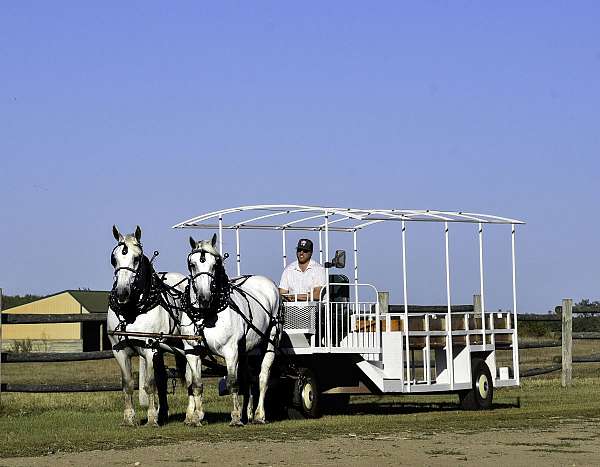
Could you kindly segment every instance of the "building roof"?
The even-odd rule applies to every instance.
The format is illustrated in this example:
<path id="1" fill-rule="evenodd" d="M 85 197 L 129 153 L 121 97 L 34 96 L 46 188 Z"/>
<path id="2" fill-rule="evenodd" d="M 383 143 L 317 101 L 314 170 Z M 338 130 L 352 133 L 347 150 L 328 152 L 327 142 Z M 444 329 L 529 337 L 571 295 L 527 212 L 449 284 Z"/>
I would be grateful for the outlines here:
<path id="1" fill-rule="evenodd" d="M 106 291 L 94 291 L 72 290 L 68 290 L 67 292 L 85 308 L 89 313 L 106 313 L 108 309 L 109 296 L 110 292 Z"/>
<path id="2" fill-rule="evenodd" d="M 69 294 L 72 298 L 80 304 L 83 309 L 90 313 L 106 313 L 108 309 L 109 291 L 74 290 L 65 290 L 42 297 L 32 301 L 1 310 L 1 311 L 12 313 L 19 312 L 19 308 L 26 306 L 39 301 L 65 294 Z"/>

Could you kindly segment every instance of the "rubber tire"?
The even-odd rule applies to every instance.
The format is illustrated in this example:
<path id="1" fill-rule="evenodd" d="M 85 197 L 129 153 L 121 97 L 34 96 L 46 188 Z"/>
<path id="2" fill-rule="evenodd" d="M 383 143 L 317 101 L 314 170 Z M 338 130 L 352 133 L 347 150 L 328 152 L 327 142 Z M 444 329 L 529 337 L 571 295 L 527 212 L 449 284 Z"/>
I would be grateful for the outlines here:
<path id="1" fill-rule="evenodd" d="M 298 373 L 298 378 L 295 383 L 293 391 L 293 407 L 297 409 L 305 418 L 319 418 L 321 415 L 321 403 L 318 383 L 313 371 L 307 368 L 301 368 Z"/>
<path id="2" fill-rule="evenodd" d="M 478 358 L 472 361 L 472 389 L 460 392 L 459 395 L 461 406 L 464 410 L 486 410 L 491 409 L 493 397 L 493 382 L 489 368 L 484 360 Z"/>

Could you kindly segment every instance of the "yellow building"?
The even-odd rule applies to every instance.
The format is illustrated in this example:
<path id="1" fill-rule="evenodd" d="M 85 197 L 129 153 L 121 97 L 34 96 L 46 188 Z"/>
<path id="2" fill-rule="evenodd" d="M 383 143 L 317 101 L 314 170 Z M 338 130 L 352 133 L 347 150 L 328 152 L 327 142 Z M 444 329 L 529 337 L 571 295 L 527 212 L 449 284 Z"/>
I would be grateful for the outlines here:
<path id="1" fill-rule="evenodd" d="M 67 323 L 35 324 L 2 324 L 2 350 L 15 350 L 17 346 L 31 347 L 31 351 L 68 352 L 103 350 L 110 350 L 110 344 L 106 336 L 106 321 L 99 322 Z M 109 291 L 93 291 L 67 290 L 29 303 L 3 310 L 2 314 L 75 314 L 106 313 L 108 308 Z"/>

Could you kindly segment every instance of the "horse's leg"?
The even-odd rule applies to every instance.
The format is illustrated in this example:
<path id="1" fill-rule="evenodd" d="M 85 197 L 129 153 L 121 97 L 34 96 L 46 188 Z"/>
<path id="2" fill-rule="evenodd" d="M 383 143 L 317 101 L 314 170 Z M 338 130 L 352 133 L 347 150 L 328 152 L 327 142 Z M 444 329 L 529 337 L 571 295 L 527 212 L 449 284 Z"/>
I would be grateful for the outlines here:
<path id="1" fill-rule="evenodd" d="M 193 369 L 195 365 L 194 356 L 186 354 L 186 368 L 185 373 L 186 389 L 188 392 L 188 405 L 186 411 L 186 417 L 183 423 L 187 425 L 192 425 L 192 418 L 194 413 L 195 407 L 195 402 L 193 396 L 192 390 L 193 376 Z"/>
<path id="2" fill-rule="evenodd" d="M 156 383 L 154 375 L 154 355 L 157 350 L 149 349 L 143 349 L 142 354 L 146 364 L 146 369 L 144 387 L 143 387 L 148 396 L 147 422 L 146 426 L 158 427 L 157 393 L 156 387 Z"/>
<path id="3" fill-rule="evenodd" d="M 134 382 L 131 369 L 132 371 L 131 359 L 132 355 L 128 349 L 124 349 L 119 351 L 113 351 L 113 353 L 121 370 L 122 384 L 122 389 L 124 397 L 124 413 L 122 425 L 127 426 L 135 426 L 137 423 L 135 418 L 135 414 L 133 402 Z"/>
<path id="4" fill-rule="evenodd" d="M 154 365 L 154 373 L 156 388 L 157 399 L 158 423 L 162 425 L 168 421 L 169 414 L 167 394 L 167 378 L 166 369 L 164 363 L 164 353 L 159 349 L 154 355 L 153 361 Z"/>
<path id="5" fill-rule="evenodd" d="M 139 403 L 142 408 L 147 408 L 149 403 L 149 399 L 147 394 L 144 388 L 146 380 L 146 361 L 144 357 L 140 355 L 139 359 L 138 368 L 139 372 L 138 383 L 139 381 L 138 388 L 138 397 Z"/>
<path id="6" fill-rule="evenodd" d="M 265 354 L 261 363 L 261 368 L 259 376 L 259 397 L 256 411 L 254 419 L 254 422 L 263 424 L 266 423 L 266 419 L 264 407 L 266 394 L 268 387 L 270 372 L 275 356 L 275 348 L 273 344 L 277 339 L 279 331 L 277 326 L 273 326 L 270 333 L 270 337 Z"/>
<path id="7" fill-rule="evenodd" d="M 250 371 L 249 359 L 245 352 L 237 354 L 239 355 L 238 366 L 238 372 L 239 378 L 238 383 L 239 387 L 239 391 L 242 395 L 243 399 L 241 411 L 242 415 L 245 411 L 246 416 L 246 420 L 242 419 L 242 423 L 252 423 L 254 414 L 253 403 L 251 369 Z"/>
<path id="8" fill-rule="evenodd" d="M 238 343 L 231 343 L 223 349 L 223 356 L 225 360 L 227 368 L 227 387 L 232 396 L 232 400 L 233 406 L 231 414 L 231 419 L 230 426 L 243 426 L 241 418 L 241 410 L 239 398 L 239 385 L 238 376 L 239 362 L 238 355 L 239 357 Z"/>
<path id="9" fill-rule="evenodd" d="M 188 391 L 188 405 L 186 411 L 186 417 L 184 423 L 190 426 L 201 426 L 204 418 L 203 403 L 203 384 L 201 378 L 201 359 L 198 355 L 188 354 L 186 356 L 187 363 L 186 370 L 186 383 Z"/>
<path id="10" fill-rule="evenodd" d="M 248 370 L 246 377 L 248 378 L 248 382 L 245 388 L 244 397 L 244 403 L 246 406 L 246 410 L 248 423 L 252 423 L 254 416 L 254 395 L 252 380 L 251 381 L 252 376 Z"/>

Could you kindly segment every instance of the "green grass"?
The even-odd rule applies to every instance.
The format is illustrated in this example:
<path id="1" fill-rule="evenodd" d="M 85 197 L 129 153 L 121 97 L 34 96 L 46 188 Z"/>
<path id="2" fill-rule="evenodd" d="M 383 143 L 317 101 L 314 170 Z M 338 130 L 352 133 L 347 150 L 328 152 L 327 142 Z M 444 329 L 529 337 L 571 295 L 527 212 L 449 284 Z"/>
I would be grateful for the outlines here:
<path id="1" fill-rule="evenodd" d="M 492 429 L 554 428 L 563 421 L 596 418 L 600 412 L 600 386 L 594 378 L 576 380 L 572 388 L 562 389 L 558 380 L 544 379 L 524 382 L 521 388 L 502 389 L 496 392 L 494 411 L 468 412 L 459 410 L 456 396 L 358 396 L 353 398 L 348 413 L 329 415 L 317 420 L 286 420 L 262 426 L 247 426 L 239 430 L 228 426 L 230 399 L 216 395 L 215 381 L 207 381 L 205 398 L 208 424 L 199 428 L 185 427 L 182 422 L 186 399 L 182 389 L 178 388 L 175 395 L 170 395 L 171 418 L 168 424 L 158 429 L 143 427 L 119 427 L 122 415 L 122 402 L 120 393 L 76 394 L 3 394 L 0 416 L 0 456 L 41 455 L 54 452 L 114 448 L 118 449 L 175 442 L 182 440 L 200 440 L 207 441 L 249 439 L 253 440 L 268 439 L 276 440 L 313 439 L 342 434 L 368 438 L 401 432 L 407 436 L 421 439 L 434 437 L 436 433 L 448 431 L 466 433 Z M 538 447 L 544 449 L 562 449 L 569 441 L 563 440 L 564 445 Z"/>
<path id="2" fill-rule="evenodd" d="M 52 452 L 135 447 L 177 442 L 183 440 L 273 440 L 314 439 L 337 435 L 347 435 L 366 438 L 402 433 L 406 437 L 417 439 L 433 438 L 437 432 L 459 432 L 467 434 L 484 430 L 554 429 L 565 421 L 597 418 L 600 413 L 600 365 L 574 365 L 574 385 L 567 390 L 560 387 L 559 373 L 537 378 L 523 379 L 521 387 L 495 390 L 494 411 L 468 412 L 460 410 L 456 395 L 412 396 L 354 396 L 347 413 L 326 415 L 319 420 L 286 420 L 271 423 L 265 426 L 249 426 L 239 429 L 229 428 L 230 398 L 217 396 L 216 379 L 207 379 L 205 387 L 205 405 L 207 425 L 193 429 L 182 425 L 187 398 L 180 383 L 174 395 L 169 395 L 170 417 L 169 423 L 157 429 L 143 427 L 120 427 L 123 406 L 121 393 L 37 394 L 4 393 L 1 397 L 0 414 L 0 457 L 14 456 L 41 455 Z M 93 362 L 8 364 L 2 366 L 2 381 L 15 383 L 119 382 L 119 369 L 113 360 Z M 522 352 L 521 359 L 525 367 L 545 366 L 560 349 L 541 349 Z M 598 352 L 592 345 L 578 342 L 575 349 L 582 354 Z M 537 446 L 543 450 L 564 449 L 570 439 L 564 439 L 563 443 L 552 446 Z M 437 455 L 459 455 L 459 452 L 441 452 Z M 143 419 L 146 414 L 138 409 L 138 416 Z"/>

